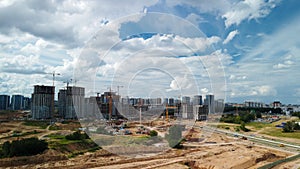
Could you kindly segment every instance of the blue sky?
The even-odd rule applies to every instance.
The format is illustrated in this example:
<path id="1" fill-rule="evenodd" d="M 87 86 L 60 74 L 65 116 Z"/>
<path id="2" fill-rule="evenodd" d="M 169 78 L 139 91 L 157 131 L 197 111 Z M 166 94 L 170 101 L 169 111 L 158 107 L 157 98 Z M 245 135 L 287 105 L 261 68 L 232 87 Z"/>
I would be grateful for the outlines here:
<path id="1" fill-rule="evenodd" d="M 56 78 L 56 89 L 63 88 L 68 80 L 75 79 L 71 85 L 85 86 L 87 96 L 107 90 L 110 85 L 115 92 L 118 86 L 125 86 L 120 88 L 120 93 L 124 96 L 159 97 L 179 97 L 187 95 L 214 93 L 218 99 L 224 99 L 228 102 L 242 102 L 249 100 L 269 103 L 275 100 L 279 100 L 284 103 L 300 104 L 299 68 L 300 39 L 298 35 L 300 31 L 300 0 L 210 0 L 158 0 L 150 1 L 146 0 L 102 1 L 44 1 L 34 0 L 20 1 L 2 0 L 0 6 L 0 94 L 23 94 L 29 97 L 35 84 L 52 85 L 52 79 L 51 72 L 55 71 L 61 73 Z"/>

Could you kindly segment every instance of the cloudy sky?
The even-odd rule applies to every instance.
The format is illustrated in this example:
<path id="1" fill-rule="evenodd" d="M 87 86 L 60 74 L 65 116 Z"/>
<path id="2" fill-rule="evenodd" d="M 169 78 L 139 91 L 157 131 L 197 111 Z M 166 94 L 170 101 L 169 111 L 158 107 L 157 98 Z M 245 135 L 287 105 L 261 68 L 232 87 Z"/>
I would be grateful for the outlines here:
<path id="1" fill-rule="evenodd" d="M 215 94 L 216 98 L 224 99 L 228 102 L 243 102 L 247 100 L 259 101 L 269 103 L 275 100 L 279 100 L 284 103 L 300 104 L 300 87 L 299 83 L 300 71 L 300 39 L 298 35 L 300 31 L 300 1 L 296 0 L 158 0 L 87 1 L 55 0 L 50 1 L 30 0 L 0 0 L 0 94 L 22 94 L 29 97 L 35 84 L 52 85 L 52 72 L 60 73 L 55 77 L 55 85 L 57 90 L 64 87 L 67 81 L 73 79 L 70 85 L 82 86 L 86 88 L 86 96 L 107 90 L 110 86 L 115 92 L 119 86 L 120 93 L 124 96 L 159 97 L 170 97 L 191 96 L 197 94 Z"/>

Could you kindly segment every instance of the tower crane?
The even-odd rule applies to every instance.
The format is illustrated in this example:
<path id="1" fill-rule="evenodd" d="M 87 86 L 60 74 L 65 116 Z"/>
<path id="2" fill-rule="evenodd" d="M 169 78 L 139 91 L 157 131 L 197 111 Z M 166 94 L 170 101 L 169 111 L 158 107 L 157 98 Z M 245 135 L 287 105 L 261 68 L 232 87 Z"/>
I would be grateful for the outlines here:
<path id="1" fill-rule="evenodd" d="M 52 73 L 45 73 L 47 74 L 51 74 L 53 78 L 53 85 L 54 87 L 55 76 L 58 75 L 62 75 L 60 73 L 56 73 L 54 70 Z"/>
<path id="2" fill-rule="evenodd" d="M 112 94 L 111 87 L 109 87 L 109 95 L 106 97 L 110 97 L 108 98 L 109 100 L 109 121 L 111 121 L 112 113 Z"/>
<path id="3" fill-rule="evenodd" d="M 53 84 L 52 85 L 54 89 L 54 93 L 52 97 L 51 109 L 52 109 L 51 115 L 53 115 L 54 111 L 54 101 L 55 89 L 54 80 L 55 82 L 55 77 L 56 75 L 60 75 L 60 73 L 56 73 L 54 70 L 52 73 L 45 73 L 48 74 L 52 74 L 53 80 Z"/>
<path id="4" fill-rule="evenodd" d="M 119 85 L 118 84 L 117 89 L 118 95 L 120 95 L 119 90 L 119 88 L 123 88 L 125 86 Z"/>
<path id="5" fill-rule="evenodd" d="M 69 86 L 70 82 L 72 82 L 72 79 L 69 79 L 69 80 L 62 82 L 67 84 L 67 89 Z"/>
<path id="6" fill-rule="evenodd" d="M 166 110 L 166 120 L 168 123 L 169 119 L 169 114 L 168 110 L 169 108 L 178 109 L 178 107 L 176 106 L 168 106 L 168 103 L 166 103 L 166 108 L 165 106 Z"/>

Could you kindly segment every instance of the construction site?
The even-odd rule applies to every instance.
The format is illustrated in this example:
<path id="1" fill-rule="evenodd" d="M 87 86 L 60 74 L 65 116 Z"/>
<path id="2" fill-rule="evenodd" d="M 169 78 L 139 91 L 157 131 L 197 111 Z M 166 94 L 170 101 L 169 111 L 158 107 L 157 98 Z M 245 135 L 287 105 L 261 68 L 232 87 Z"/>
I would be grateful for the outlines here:
<path id="1" fill-rule="evenodd" d="M 97 94 L 89 104 L 90 116 L 72 118 L 68 120 L 24 120 L 26 112 L 20 112 L 8 113 L 1 115 L 0 144 L 33 137 L 46 141 L 49 148 L 40 154 L 32 156 L 16 156 L 0 159 L 0 168 L 106 168 L 184 168 L 207 169 L 224 169 L 257 168 L 283 160 L 293 158 L 300 153 L 300 145 L 275 140 L 264 135 L 252 135 L 242 132 L 237 133 L 230 130 L 225 130 L 218 127 L 219 114 L 208 114 L 208 108 L 204 106 L 198 106 L 190 111 L 184 111 L 185 102 L 177 104 L 168 102 L 164 104 L 154 104 L 141 99 L 126 100 L 121 101 L 119 96 L 111 91 L 101 95 Z M 288 168 L 300 166 L 300 159 L 296 159 L 282 162 L 274 168 Z M 72 103 L 74 107 L 75 115 L 80 115 L 79 110 L 83 110 L 83 106 Z M 67 139 L 75 133 L 80 135 L 87 134 L 88 137 L 77 139 Z M 76 92 L 75 88 L 69 88 L 69 96 L 73 96 L 71 89 Z"/>
<path id="2" fill-rule="evenodd" d="M 47 124 L 44 128 L 28 125 L 23 122 L 17 121 L 1 122 L 1 136 L 0 141 L 2 145 L 4 141 L 20 139 L 33 136 L 46 140 L 52 146 L 42 154 L 31 156 L 15 157 L 0 159 L 0 164 L 1 168 L 83 168 L 190 168 L 209 169 L 234 168 L 238 169 L 243 168 L 258 168 L 267 164 L 295 155 L 299 149 L 289 149 L 285 147 L 276 146 L 272 147 L 262 143 L 262 144 L 242 136 L 235 136 L 228 133 L 223 133 L 210 127 L 204 122 L 197 122 L 192 128 L 182 132 L 182 137 L 179 148 L 173 148 L 169 147 L 168 143 L 164 138 L 163 134 L 166 134 L 172 120 L 172 118 L 168 124 L 165 119 L 155 121 L 151 123 L 139 123 L 139 121 L 130 123 L 120 123 L 119 126 L 123 125 L 124 131 L 114 134 L 91 132 L 90 136 L 93 141 L 75 142 L 74 141 L 59 143 L 63 141 L 59 136 L 68 135 L 82 126 L 77 122 Z M 291 168 L 291 166 L 299 166 L 300 159 L 287 163 L 281 164 L 275 168 Z M 157 136 L 151 137 L 148 133 L 153 130 L 157 131 Z M 99 147 L 93 150 L 95 145 L 92 142 L 98 143 Z M 14 132 L 19 134 L 12 136 Z"/>

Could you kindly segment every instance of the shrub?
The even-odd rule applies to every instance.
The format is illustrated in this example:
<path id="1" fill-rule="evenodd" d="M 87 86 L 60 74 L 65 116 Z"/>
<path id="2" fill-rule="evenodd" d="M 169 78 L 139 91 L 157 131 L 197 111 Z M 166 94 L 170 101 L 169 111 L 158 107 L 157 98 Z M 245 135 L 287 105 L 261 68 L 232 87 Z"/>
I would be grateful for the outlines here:
<path id="1" fill-rule="evenodd" d="M 245 132 L 247 132 L 251 130 L 245 127 L 245 123 L 243 122 L 242 121 L 240 128 L 242 130 Z"/>
<path id="2" fill-rule="evenodd" d="M 66 136 L 64 137 L 68 140 L 82 140 L 87 139 L 90 137 L 85 133 L 82 134 L 80 131 L 77 131 L 73 133 Z"/>
<path id="3" fill-rule="evenodd" d="M 157 136 L 158 134 L 158 132 L 154 130 L 151 130 L 149 134 L 151 137 Z"/>

